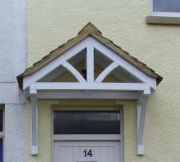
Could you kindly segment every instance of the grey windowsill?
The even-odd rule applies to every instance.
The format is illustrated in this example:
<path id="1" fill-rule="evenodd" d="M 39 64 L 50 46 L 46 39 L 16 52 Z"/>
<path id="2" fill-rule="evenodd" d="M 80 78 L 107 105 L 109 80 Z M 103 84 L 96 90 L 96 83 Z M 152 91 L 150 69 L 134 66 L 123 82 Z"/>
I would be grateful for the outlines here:
<path id="1" fill-rule="evenodd" d="M 147 24 L 151 24 L 154 25 L 152 24 L 157 25 L 180 25 L 180 17 L 171 17 L 157 16 L 147 16 L 146 18 L 146 22 Z"/>

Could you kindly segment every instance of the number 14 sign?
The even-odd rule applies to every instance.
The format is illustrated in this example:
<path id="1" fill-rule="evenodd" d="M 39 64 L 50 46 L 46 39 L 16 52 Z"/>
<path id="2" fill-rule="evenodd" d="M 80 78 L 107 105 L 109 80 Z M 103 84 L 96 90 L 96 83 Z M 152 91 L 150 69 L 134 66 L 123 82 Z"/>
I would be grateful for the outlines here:
<path id="1" fill-rule="evenodd" d="M 84 157 L 93 157 L 93 153 L 92 149 L 86 149 L 82 152 L 84 153 Z"/>

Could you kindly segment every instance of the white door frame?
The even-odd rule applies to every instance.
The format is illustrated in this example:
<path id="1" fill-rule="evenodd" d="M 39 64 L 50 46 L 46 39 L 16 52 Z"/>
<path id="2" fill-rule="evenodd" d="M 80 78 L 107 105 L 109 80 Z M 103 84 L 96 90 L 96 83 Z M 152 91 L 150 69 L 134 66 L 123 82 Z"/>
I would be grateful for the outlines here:
<path id="1" fill-rule="evenodd" d="M 74 142 L 77 141 L 104 141 L 108 142 L 109 141 L 115 141 L 119 142 L 120 154 L 120 158 L 119 156 L 120 161 L 118 162 L 122 162 L 123 160 L 123 128 L 123 115 L 122 106 L 100 106 L 100 108 L 97 107 L 99 106 L 92 106 L 94 107 L 90 109 L 90 107 L 85 105 L 85 106 L 80 105 L 78 108 L 76 104 L 76 106 L 64 106 L 60 108 L 53 108 L 51 112 L 52 114 L 52 121 L 51 119 L 52 127 L 52 162 L 53 162 L 54 158 L 53 155 L 54 151 L 54 147 L 53 146 L 55 141 L 66 142 L 66 141 L 70 141 Z M 99 134 L 72 134 L 54 135 L 53 129 L 54 131 L 53 122 L 53 115 L 54 111 L 73 111 L 71 110 L 76 111 L 97 111 L 95 110 L 108 111 L 119 110 L 120 114 L 120 134 L 107 134 L 109 135 L 103 134 L 105 135 Z"/>

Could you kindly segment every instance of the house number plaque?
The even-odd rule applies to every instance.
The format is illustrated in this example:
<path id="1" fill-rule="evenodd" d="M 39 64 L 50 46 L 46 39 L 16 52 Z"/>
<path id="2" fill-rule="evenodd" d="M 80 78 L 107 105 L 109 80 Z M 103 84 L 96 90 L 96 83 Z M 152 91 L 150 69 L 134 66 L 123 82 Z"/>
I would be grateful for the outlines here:
<path id="1" fill-rule="evenodd" d="M 84 157 L 93 157 L 93 154 L 91 149 L 86 149 L 82 152 L 84 153 Z"/>

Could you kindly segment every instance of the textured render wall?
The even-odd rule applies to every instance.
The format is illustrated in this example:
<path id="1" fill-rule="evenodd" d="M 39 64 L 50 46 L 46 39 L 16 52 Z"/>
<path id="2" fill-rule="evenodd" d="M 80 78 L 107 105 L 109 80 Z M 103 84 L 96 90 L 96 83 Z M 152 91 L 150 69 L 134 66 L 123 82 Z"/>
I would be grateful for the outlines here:
<path id="1" fill-rule="evenodd" d="M 4 150 L 4 161 L 7 162 L 25 162 L 26 160 L 27 149 L 26 148 L 26 111 L 25 102 L 24 104 L 20 103 L 7 103 L 5 106 L 5 127 Z"/>
<path id="2" fill-rule="evenodd" d="M 26 1 L 24 0 L 4 0 L 0 1 L 0 57 L 1 55 L 0 64 L 0 82 L 15 82 L 16 80 L 16 76 L 23 72 L 25 67 L 26 67 Z"/>
<path id="3" fill-rule="evenodd" d="M 136 114 L 134 109 L 130 107 L 125 111 L 126 120 L 125 121 L 125 132 L 133 133 L 134 135 L 125 136 L 125 151 L 124 156 L 125 162 L 133 161 L 160 162 L 166 161 L 171 162 L 179 162 L 180 156 L 180 119 L 179 117 L 180 111 L 179 107 L 180 103 L 180 88 L 179 84 L 180 80 L 179 66 L 180 54 L 179 56 L 180 46 L 179 39 L 180 37 L 179 26 L 170 26 L 146 25 L 145 20 L 146 16 L 149 15 L 149 7 L 150 5 L 148 0 L 140 1 L 125 0 L 121 1 L 115 0 L 110 1 L 98 0 L 100 1 L 93 0 L 89 1 L 79 0 L 72 1 L 60 0 L 42 0 L 36 1 L 28 0 L 28 64 L 30 65 L 69 39 L 75 36 L 80 29 L 89 21 L 93 22 L 103 33 L 107 37 L 114 41 L 117 44 L 134 56 L 151 67 L 164 77 L 157 90 L 150 98 L 147 111 L 145 129 L 145 155 L 141 157 L 136 155 L 135 144 L 136 140 L 135 125 L 133 122 L 136 122 Z"/>
<path id="4" fill-rule="evenodd" d="M 26 0 L 1 0 L 0 3 L 0 104 L 5 105 L 5 115 L 4 119 L 5 127 L 4 131 L 5 135 L 4 140 L 4 162 L 26 162 L 26 133 L 25 128 L 26 130 L 25 123 L 25 101 L 23 96 L 21 92 L 18 87 L 16 80 L 16 76 L 23 72 L 26 67 Z"/>

